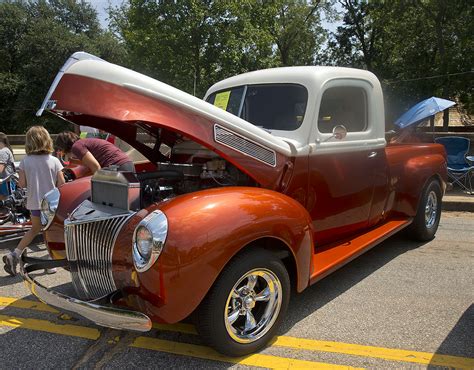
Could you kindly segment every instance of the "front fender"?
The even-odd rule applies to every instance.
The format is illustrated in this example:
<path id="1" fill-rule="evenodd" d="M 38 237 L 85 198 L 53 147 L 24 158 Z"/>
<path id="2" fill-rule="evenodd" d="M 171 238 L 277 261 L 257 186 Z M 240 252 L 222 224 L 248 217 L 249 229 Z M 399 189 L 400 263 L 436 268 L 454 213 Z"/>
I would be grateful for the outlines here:
<path id="1" fill-rule="evenodd" d="M 263 238 L 274 238 L 284 243 L 294 260 L 296 266 L 297 290 L 301 291 L 308 285 L 312 250 L 312 233 L 310 216 L 304 207 L 288 196 L 269 190 L 257 188 L 234 187 L 211 189 L 185 195 L 162 204 L 158 207 L 166 214 L 168 221 L 168 233 L 165 248 L 169 253 L 163 253 L 156 265 L 148 271 L 139 275 L 141 288 L 145 290 L 148 297 L 156 288 L 159 265 L 169 268 L 172 260 L 176 263 L 177 275 L 171 274 L 172 278 L 164 280 L 160 294 L 165 297 L 165 304 L 157 309 L 156 316 L 167 322 L 176 322 L 186 317 L 198 306 L 228 262 L 244 247 Z M 160 261 L 161 257 L 171 259 Z"/>

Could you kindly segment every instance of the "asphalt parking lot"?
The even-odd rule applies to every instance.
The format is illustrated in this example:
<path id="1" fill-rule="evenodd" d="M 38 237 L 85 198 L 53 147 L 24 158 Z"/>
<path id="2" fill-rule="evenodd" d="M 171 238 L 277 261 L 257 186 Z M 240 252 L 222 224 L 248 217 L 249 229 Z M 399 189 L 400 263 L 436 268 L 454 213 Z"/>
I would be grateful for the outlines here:
<path id="1" fill-rule="evenodd" d="M 430 367 L 474 368 L 474 213 L 444 212 L 436 239 L 426 244 L 413 243 L 401 235 L 394 236 L 302 293 L 292 297 L 288 314 L 279 334 L 270 346 L 258 354 L 238 359 L 224 358 L 203 345 L 191 324 L 156 325 L 150 333 L 136 334 L 98 327 L 85 320 L 62 313 L 37 301 L 25 287 L 20 277 L 12 278 L 0 270 L 0 368 L 149 368 L 154 367 L 233 368 L 423 368 Z M 40 278 L 43 283 L 68 289 L 63 283 L 68 278 L 66 270 L 53 275 L 45 275 Z M 44 245 L 39 244 L 33 248 L 37 256 L 45 255 Z M 15 244 L 0 245 L 0 255 L 7 253 Z"/>

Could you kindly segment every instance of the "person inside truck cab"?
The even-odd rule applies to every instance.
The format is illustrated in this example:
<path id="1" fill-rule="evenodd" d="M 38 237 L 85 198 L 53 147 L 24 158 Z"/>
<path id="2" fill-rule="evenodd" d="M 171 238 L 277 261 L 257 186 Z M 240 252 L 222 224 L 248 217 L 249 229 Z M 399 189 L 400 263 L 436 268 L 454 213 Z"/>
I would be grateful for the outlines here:
<path id="1" fill-rule="evenodd" d="M 132 161 L 126 154 L 113 144 L 106 140 L 97 138 L 92 138 L 82 139 L 76 134 L 70 131 L 66 131 L 59 134 L 56 140 L 56 147 L 65 153 L 68 157 L 77 159 L 93 173 L 102 168 L 112 166 L 117 166 L 117 171 L 127 171 L 134 172 L 135 169 Z"/>

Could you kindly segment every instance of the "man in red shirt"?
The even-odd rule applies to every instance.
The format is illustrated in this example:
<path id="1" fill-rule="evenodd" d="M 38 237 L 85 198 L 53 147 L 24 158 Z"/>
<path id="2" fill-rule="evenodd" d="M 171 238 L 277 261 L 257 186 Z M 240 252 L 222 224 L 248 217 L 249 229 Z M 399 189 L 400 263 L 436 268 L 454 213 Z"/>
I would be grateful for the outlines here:
<path id="1" fill-rule="evenodd" d="M 129 171 L 134 172 L 134 166 L 132 161 L 126 154 L 113 144 L 105 140 L 96 138 L 81 139 L 78 135 L 70 131 L 66 131 L 59 134 L 56 140 L 56 147 L 67 155 L 75 158 L 79 160 L 94 173 L 101 168 L 113 165 L 117 166 L 119 171 Z"/>

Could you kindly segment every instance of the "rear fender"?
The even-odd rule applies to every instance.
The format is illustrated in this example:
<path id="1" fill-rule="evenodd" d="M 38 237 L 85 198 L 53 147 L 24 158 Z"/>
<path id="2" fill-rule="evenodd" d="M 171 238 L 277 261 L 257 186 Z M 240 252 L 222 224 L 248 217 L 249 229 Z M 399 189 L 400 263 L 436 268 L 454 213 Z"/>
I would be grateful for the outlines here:
<path id="1" fill-rule="evenodd" d="M 446 187 L 447 171 L 444 149 L 438 145 L 433 145 L 432 148 L 438 150 L 411 158 L 405 163 L 403 175 L 397 191 L 397 202 L 394 210 L 411 217 L 415 217 L 423 190 L 432 177 L 438 179 L 444 192 Z"/>
<path id="2" fill-rule="evenodd" d="M 168 220 L 168 233 L 165 248 L 168 252 L 173 251 L 173 256 L 163 253 L 156 265 L 148 271 L 139 275 L 141 288 L 145 289 L 146 296 L 157 289 L 156 280 L 160 275 L 158 271 L 160 265 L 170 267 L 170 261 L 159 260 L 168 257 L 176 262 L 179 275 L 169 279 L 164 278 L 164 284 L 160 284 L 164 290 L 160 294 L 167 302 L 155 313 L 166 322 L 175 322 L 181 320 L 191 313 L 198 306 L 229 261 L 245 247 L 252 248 L 257 247 L 260 239 L 265 239 L 264 246 L 268 244 L 268 238 L 278 239 L 286 246 L 295 263 L 296 271 L 297 290 L 301 291 L 308 285 L 312 250 L 312 233 L 310 216 L 304 207 L 288 196 L 269 190 L 258 188 L 233 187 L 206 190 L 182 196 L 160 205 L 160 209 L 165 213 Z"/>

